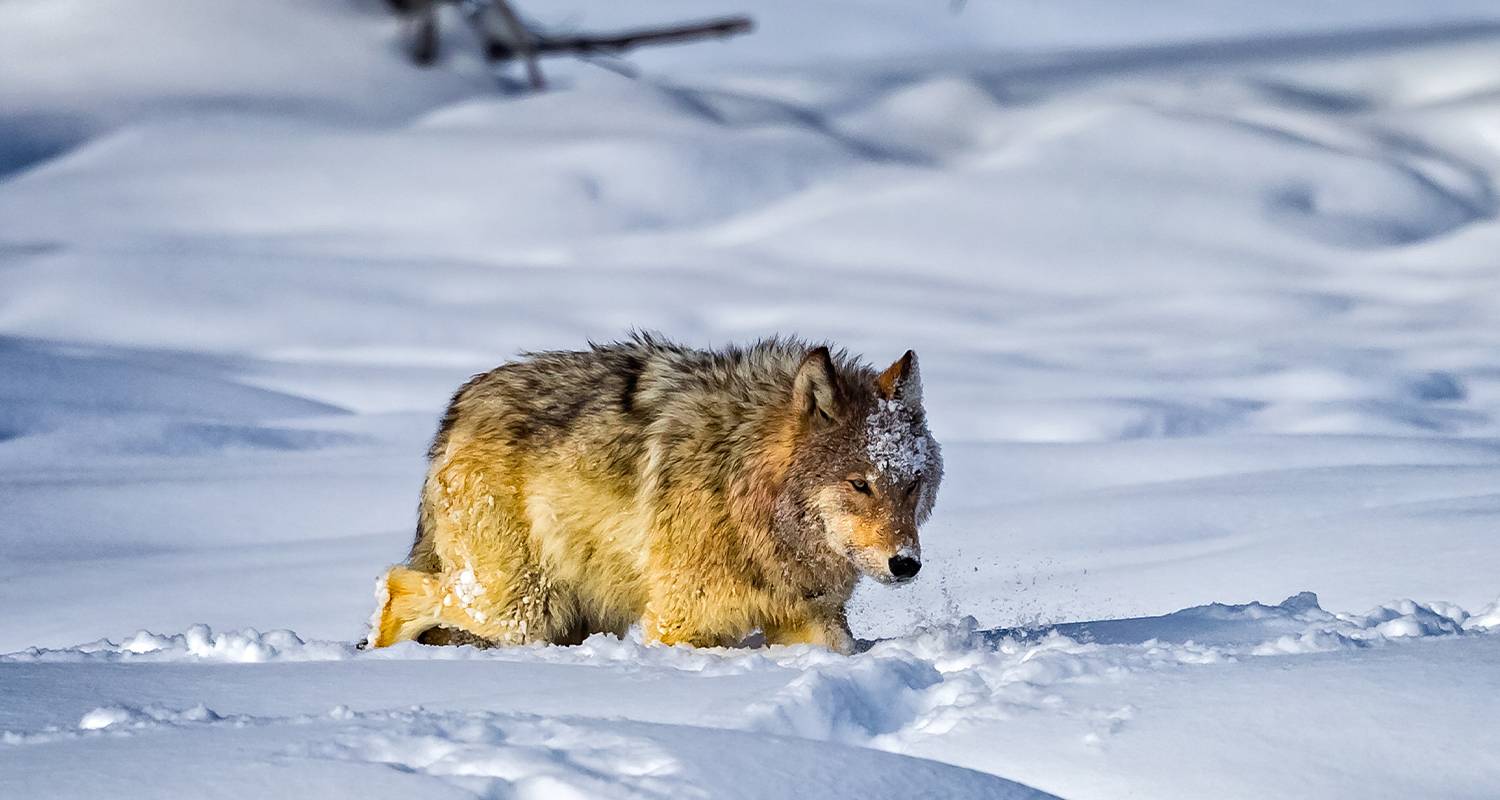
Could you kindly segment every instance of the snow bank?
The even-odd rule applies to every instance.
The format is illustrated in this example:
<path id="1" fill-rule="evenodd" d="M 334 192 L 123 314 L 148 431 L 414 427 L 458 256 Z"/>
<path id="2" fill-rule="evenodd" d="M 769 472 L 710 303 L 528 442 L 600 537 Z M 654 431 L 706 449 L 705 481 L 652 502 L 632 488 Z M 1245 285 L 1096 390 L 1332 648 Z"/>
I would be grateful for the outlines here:
<path id="1" fill-rule="evenodd" d="M 284 717 L 243 711 L 247 692 L 231 688 L 211 705 L 119 701 L 87 708 L 72 723 L 5 731 L 0 742 L 10 746 L 81 741 L 93 736 L 162 736 L 174 731 L 265 731 L 284 757 L 389 766 L 470 792 L 550 796 L 666 797 L 717 786 L 725 760 L 761 752 L 781 766 L 775 779 L 827 781 L 829 796 L 853 796 L 848 774 L 819 766 L 871 757 L 868 749 L 824 751 L 823 747 L 854 747 L 930 756 L 952 737 L 969 748 L 978 732 L 1020 720 L 1066 720 L 1077 745 L 1102 750 L 1159 713 L 1158 686 L 1258 662 L 1316 659 L 1328 653 L 1407 653 L 1418 665 L 1430 650 L 1414 642 L 1494 641 L 1494 604 L 1473 615 L 1453 604 L 1396 600 L 1361 614 L 1325 612 L 1311 593 L 1300 593 L 1278 604 L 1207 604 L 1156 617 L 1072 623 L 1033 629 L 980 630 L 974 620 L 873 643 L 852 658 L 805 646 L 745 650 L 647 646 L 637 638 L 594 636 L 578 647 L 437 648 L 411 644 L 365 652 L 345 643 L 305 640 L 290 631 L 216 633 L 201 625 L 171 636 L 140 632 L 119 642 L 101 641 L 59 650 L 32 649 L 0 656 L 0 669 L 64 665 L 152 670 L 166 665 L 281 664 L 278 680 L 381 665 L 429 665 L 399 681 L 361 681 L 351 694 L 333 685 L 312 691 L 311 697 L 347 697 L 357 705 Z M 500 668 L 525 670 L 519 680 L 549 683 L 568 674 L 605 693 L 579 706 L 609 717 L 621 712 L 723 728 L 719 732 L 631 723 L 477 711 L 392 707 L 387 697 L 402 686 L 428 697 L 457 693 L 443 704 L 469 708 Z M 924 779 L 953 781 L 950 796 L 1030 791 L 1010 783 L 986 784 L 967 771 L 931 775 L 932 762 L 918 762 Z M 451 687 L 430 669 L 441 664 L 478 670 Z M 990 764 L 979 749 L 953 755 L 962 762 Z M 614 681 L 638 687 L 629 694 L 610 696 Z M 779 736 L 793 736 L 805 743 L 784 751 Z M 734 686 L 771 686 L 763 697 Z M 550 673 L 563 664 L 581 672 Z M 321 673 L 288 672 L 320 666 Z M 224 679 L 204 673 L 211 686 Z"/>
<path id="2" fill-rule="evenodd" d="M 400 770 L 435 776 L 468 791 L 487 796 L 503 790 L 518 798 L 558 798 L 799 797 L 862 798 L 872 796 L 919 796 L 939 790 L 944 797 L 1043 800 L 1051 795 L 979 773 L 915 759 L 902 759 L 873 752 L 806 744 L 800 753 L 787 750 L 778 742 L 725 730 L 639 724 L 602 724 L 597 721 L 547 719 L 480 713 L 443 714 L 417 711 L 386 715 L 353 715 L 356 725 L 345 725 L 329 743 L 312 746 L 298 756 L 388 764 Z"/>
<path id="3" fill-rule="evenodd" d="M 980 630 L 972 617 L 957 626 L 931 628 L 907 637 L 874 642 L 866 651 L 848 659 L 814 647 L 776 647 L 756 650 L 672 648 L 644 645 L 637 630 L 624 640 L 597 634 L 575 648 L 537 646 L 483 650 L 466 647 L 428 647 L 411 643 L 365 652 L 348 643 L 304 640 L 292 632 L 247 630 L 217 633 L 202 624 L 174 636 L 140 632 L 117 643 L 105 640 L 58 650 L 33 648 L 0 656 L 0 664 L 113 662 L 136 663 L 186 662 L 239 663 L 374 660 L 490 661 L 585 665 L 635 672 L 657 670 L 721 677 L 790 669 L 795 676 L 775 696 L 750 705 L 742 724 L 749 729 L 841 743 L 900 749 L 915 737 L 940 735 L 967 719 L 1003 717 L 1012 707 L 1045 707 L 1055 685 L 1119 680 L 1122 676 L 1182 666 L 1232 663 L 1244 658 L 1301 655 L 1370 647 L 1413 638 L 1483 635 L 1496 627 L 1496 604 L 1473 615 L 1453 604 L 1397 600 L 1362 614 L 1326 612 L 1309 591 L 1275 604 L 1207 604 L 1156 617 L 1066 624 L 1035 629 Z M 152 711 L 106 709 L 88 715 L 80 726 L 87 729 L 168 719 Z"/>
<path id="4" fill-rule="evenodd" d="M 200 723 L 221 721 L 223 717 L 201 704 L 185 710 L 175 710 L 159 706 L 137 708 L 116 705 L 96 708 L 84 714 L 77 725 L 80 730 L 89 731 L 126 726 L 135 727 L 165 723 Z"/>
<path id="5" fill-rule="evenodd" d="M 305 642 L 292 631 L 280 630 L 262 633 L 253 629 L 216 633 L 208 625 L 196 625 L 181 634 L 161 635 L 142 630 L 116 643 L 105 639 L 64 649 L 30 648 L 24 651 L 3 655 L 0 659 L 15 662 L 72 662 L 88 660 L 156 662 L 186 660 L 231 663 L 258 663 L 276 660 L 293 661 L 342 659 L 354 651 L 353 646 L 330 642 Z"/>
<path id="6" fill-rule="evenodd" d="M 1497 600 L 1463 622 L 1465 630 L 1488 630 L 1500 628 L 1500 599 Z"/>
<path id="7" fill-rule="evenodd" d="M 569 798 L 791 797 L 865 798 L 871 793 L 913 796 L 941 787 L 943 797 L 1043 800 L 1052 796 L 981 772 L 871 751 L 805 743 L 793 751 L 775 739 L 709 728 L 482 712 L 433 711 L 419 707 L 390 711 L 358 712 L 340 704 L 325 713 L 291 716 L 221 715 L 201 704 L 187 708 L 115 705 L 94 708 L 83 715 L 74 730 L 53 729 L 26 733 L 0 732 L 0 745 L 15 747 L 183 733 L 200 740 L 229 732 L 240 733 L 240 748 L 279 763 L 294 762 L 315 773 L 323 763 L 389 767 L 403 774 L 422 776 L 471 795 L 562 800 Z M 175 783 L 169 775 L 152 785 L 164 791 Z"/>
<path id="8" fill-rule="evenodd" d="M 1057 684 L 1117 681 L 1128 675 L 1186 665 L 1224 664 L 1251 657 L 1300 655 L 1374 646 L 1415 637 L 1458 636 L 1487 629 L 1461 608 L 1449 603 L 1422 604 L 1408 599 L 1386 604 L 1365 614 L 1332 614 L 1321 609 L 1314 594 L 1305 591 L 1278 604 L 1210 605 L 1191 608 L 1159 617 L 1069 624 L 1034 630 L 978 631 L 971 617 L 965 626 L 929 630 L 908 638 L 880 641 L 860 656 L 807 670 L 773 698 L 750 709 L 751 726 L 759 730 L 902 750 L 915 738 L 941 735 L 970 720 L 1004 718 L 1015 708 L 1043 708 L 1052 702 Z"/>

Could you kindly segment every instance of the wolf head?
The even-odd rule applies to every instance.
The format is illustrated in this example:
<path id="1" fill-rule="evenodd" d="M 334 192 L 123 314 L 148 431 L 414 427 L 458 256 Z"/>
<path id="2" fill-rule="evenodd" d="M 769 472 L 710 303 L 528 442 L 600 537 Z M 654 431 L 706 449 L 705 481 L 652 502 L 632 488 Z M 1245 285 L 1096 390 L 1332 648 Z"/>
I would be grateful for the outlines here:
<path id="1" fill-rule="evenodd" d="M 922 564 L 918 528 L 930 515 L 942 475 L 941 450 L 927 428 L 916 355 L 910 350 L 877 377 L 872 370 L 857 368 L 838 369 L 826 347 L 808 352 L 797 370 L 791 396 L 792 411 L 798 418 L 802 435 L 786 485 L 806 520 L 834 552 L 848 559 L 859 571 L 885 584 L 902 583 L 915 577 Z"/>

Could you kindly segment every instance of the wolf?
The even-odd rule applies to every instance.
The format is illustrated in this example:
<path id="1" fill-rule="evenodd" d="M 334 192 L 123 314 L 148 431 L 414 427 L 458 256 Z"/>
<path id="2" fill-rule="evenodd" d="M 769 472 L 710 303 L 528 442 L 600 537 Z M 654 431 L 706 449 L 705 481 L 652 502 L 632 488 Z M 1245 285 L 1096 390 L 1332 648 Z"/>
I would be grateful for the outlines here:
<path id="1" fill-rule="evenodd" d="M 471 379 L 454 395 L 431 446 L 416 536 L 407 561 L 381 576 L 367 646 L 381 647 L 407 640 L 512 645 L 539 642 L 571 644 L 599 631 L 622 636 L 637 623 L 648 642 L 733 647 L 759 631 L 768 644 L 810 643 L 848 654 L 854 647 L 845 607 L 861 574 L 890 585 L 913 580 L 922 565 L 918 529 L 932 513 L 943 472 L 940 448 L 928 429 L 917 357 L 910 350 L 880 373 L 844 351 L 783 337 L 706 352 L 638 332 L 622 342 L 589 345 L 587 350 L 532 353 Z"/>

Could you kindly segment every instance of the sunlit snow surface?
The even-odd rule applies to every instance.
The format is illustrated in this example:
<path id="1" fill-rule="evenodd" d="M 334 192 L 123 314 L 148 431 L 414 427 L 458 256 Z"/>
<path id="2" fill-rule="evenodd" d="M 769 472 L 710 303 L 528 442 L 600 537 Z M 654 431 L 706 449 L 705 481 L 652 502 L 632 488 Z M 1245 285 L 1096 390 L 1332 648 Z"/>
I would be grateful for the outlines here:
<path id="1" fill-rule="evenodd" d="M 555 91 L 522 99 L 497 93 L 455 24 L 447 61 L 427 72 L 403 64 L 381 3 L 350 0 L 172 3 L 154 0 L 9 0 L 0 4 L 0 654 L 0 797 L 1029 797 L 1493 797 L 1500 794 L 1500 545 L 1500 200 L 1500 14 L 1492 3 L 704 2 L 528 4 L 544 25 L 605 28 L 748 9 L 761 29 L 733 43 L 657 49 L 632 58 L 640 77 L 549 61 Z M 618 337 L 634 326 L 704 346 L 789 331 L 846 345 L 881 369 L 910 347 L 920 354 L 928 418 L 947 470 L 913 586 L 860 588 L 851 623 L 870 649 L 849 659 L 803 648 L 697 653 L 597 637 L 576 648 L 353 650 L 371 610 L 370 582 L 408 546 L 425 446 L 451 389 L 518 352 Z"/>

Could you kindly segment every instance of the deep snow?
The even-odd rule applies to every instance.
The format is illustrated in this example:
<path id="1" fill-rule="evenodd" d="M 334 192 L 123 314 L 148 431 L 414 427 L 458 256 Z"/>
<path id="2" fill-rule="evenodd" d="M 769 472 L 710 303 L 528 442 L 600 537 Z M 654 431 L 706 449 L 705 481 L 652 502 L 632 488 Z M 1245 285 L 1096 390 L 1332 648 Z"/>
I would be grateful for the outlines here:
<path id="1" fill-rule="evenodd" d="M 1490 2 L 1237 3 L 997 2 L 754 2 L 554 3 L 533 12 L 549 26 L 599 28 L 749 9 L 761 30 L 731 43 L 651 50 L 632 57 L 639 79 L 565 61 L 546 63 L 557 90 L 521 99 L 497 93 L 456 24 L 444 64 L 425 72 L 402 63 L 380 3 L 348 0 L 173 3 L 166 0 L 10 0 L 0 5 L 0 608 L 0 796 L 438 796 L 641 796 L 1496 797 L 1500 608 L 1500 326 L 1496 176 L 1500 171 L 1500 15 Z M 452 388 L 517 352 L 618 336 L 634 325 L 704 345 L 787 331 L 837 341 L 881 364 L 915 348 L 948 475 L 923 541 L 923 577 L 909 588 L 861 587 L 852 624 L 873 647 L 850 660 L 806 649 L 696 653 L 597 638 L 576 649 L 352 651 L 370 609 L 371 579 L 407 545 L 426 441 Z"/>

